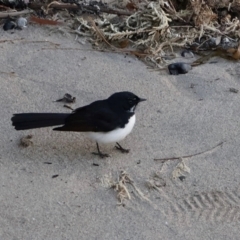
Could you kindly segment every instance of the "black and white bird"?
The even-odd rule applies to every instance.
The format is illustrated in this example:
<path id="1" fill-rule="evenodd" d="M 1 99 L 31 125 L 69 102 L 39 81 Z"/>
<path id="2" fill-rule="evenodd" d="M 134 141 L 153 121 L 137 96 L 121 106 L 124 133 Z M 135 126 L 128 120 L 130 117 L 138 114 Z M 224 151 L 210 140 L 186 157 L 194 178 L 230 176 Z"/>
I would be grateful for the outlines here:
<path id="1" fill-rule="evenodd" d="M 115 93 L 108 98 L 108 99 L 96 101 L 88 105 L 78 108 L 71 113 L 24 113 L 14 114 L 11 119 L 12 123 L 16 130 L 23 130 L 63 125 L 52 130 L 63 131 L 86 132 L 90 138 L 96 141 L 98 153 L 92 153 L 101 157 L 108 157 L 109 155 L 101 152 L 98 143 L 111 143 L 116 142 L 116 148 L 123 152 L 129 152 L 129 150 L 122 148 L 118 142 L 124 139 L 132 130 L 135 123 L 135 110 L 138 104 L 146 99 L 141 98 L 130 92 L 125 91 Z"/>

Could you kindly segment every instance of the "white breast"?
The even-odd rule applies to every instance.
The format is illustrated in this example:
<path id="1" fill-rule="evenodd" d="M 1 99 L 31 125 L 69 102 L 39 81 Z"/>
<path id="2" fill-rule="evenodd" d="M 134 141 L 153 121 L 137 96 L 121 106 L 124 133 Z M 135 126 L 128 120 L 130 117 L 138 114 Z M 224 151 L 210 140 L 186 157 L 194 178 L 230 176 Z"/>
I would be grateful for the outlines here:
<path id="1" fill-rule="evenodd" d="M 99 143 L 108 143 L 117 142 L 123 140 L 132 130 L 134 126 L 135 122 L 135 113 L 129 120 L 129 121 L 125 126 L 124 128 L 119 128 L 110 132 L 105 133 L 103 132 L 89 132 L 88 135 L 90 138 L 98 142 Z"/>

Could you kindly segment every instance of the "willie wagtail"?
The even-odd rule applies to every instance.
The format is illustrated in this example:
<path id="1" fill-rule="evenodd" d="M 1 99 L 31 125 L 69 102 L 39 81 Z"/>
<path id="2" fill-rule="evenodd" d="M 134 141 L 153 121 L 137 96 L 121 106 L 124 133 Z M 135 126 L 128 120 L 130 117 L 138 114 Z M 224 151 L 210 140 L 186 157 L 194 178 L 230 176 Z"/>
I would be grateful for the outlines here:
<path id="1" fill-rule="evenodd" d="M 64 125 L 53 129 L 53 130 L 62 131 L 87 132 L 90 138 L 96 141 L 98 152 L 92 154 L 99 155 L 101 158 L 110 156 L 100 151 L 98 143 L 107 143 L 116 142 L 116 148 L 123 152 L 129 152 L 129 150 L 122 148 L 118 142 L 124 139 L 132 130 L 135 123 L 135 114 L 134 112 L 139 102 L 147 100 L 141 98 L 130 92 L 124 91 L 126 92 L 119 92 L 115 93 L 105 100 L 99 100 L 85 106 L 78 108 L 71 113 L 26 113 L 14 114 L 12 118 L 11 117 L 12 123 L 16 130 L 23 130 L 46 127 L 61 125 Z"/>

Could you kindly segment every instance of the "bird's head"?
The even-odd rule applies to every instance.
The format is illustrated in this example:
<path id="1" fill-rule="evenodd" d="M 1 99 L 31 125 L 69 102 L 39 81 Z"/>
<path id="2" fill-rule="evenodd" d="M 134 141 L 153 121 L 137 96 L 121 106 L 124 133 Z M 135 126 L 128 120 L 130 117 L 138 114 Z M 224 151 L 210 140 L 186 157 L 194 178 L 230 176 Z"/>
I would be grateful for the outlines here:
<path id="1" fill-rule="evenodd" d="M 134 112 L 139 102 L 146 101 L 146 99 L 141 98 L 131 92 L 123 91 L 125 92 L 119 92 L 115 93 L 108 98 L 108 101 L 111 106 L 115 108 L 119 108 L 124 110 L 127 111 Z"/>

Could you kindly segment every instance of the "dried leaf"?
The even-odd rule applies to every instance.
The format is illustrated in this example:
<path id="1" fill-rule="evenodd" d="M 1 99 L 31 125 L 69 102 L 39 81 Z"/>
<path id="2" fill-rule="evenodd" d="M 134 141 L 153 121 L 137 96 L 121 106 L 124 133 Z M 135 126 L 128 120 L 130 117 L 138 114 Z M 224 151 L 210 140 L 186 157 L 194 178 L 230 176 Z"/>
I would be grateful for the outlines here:
<path id="1" fill-rule="evenodd" d="M 229 48 L 228 50 L 227 48 L 227 53 L 233 54 L 237 51 L 236 50 L 235 48 Z"/>
<path id="2" fill-rule="evenodd" d="M 59 25 L 63 23 L 57 21 L 46 19 L 39 18 L 32 15 L 31 17 L 30 15 L 29 21 L 32 22 L 37 23 L 43 25 Z"/>
<path id="3" fill-rule="evenodd" d="M 129 40 L 127 39 L 123 39 L 125 40 L 119 41 L 119 47 L 121 48 L 125 48 L 129 46 Z"/>
<path id="4" fill-rule="evenodd" d="M 239 60 L 240 58 L 240 45 L 239 45 L 235 52 L 232 56 L 234 59 Z"/>
<path id="5" fill-rule="evenodd" d="M 240 58 L 240 43 L 238 47 L 239 48 L 230 48 L 226 50 L 228 56 L 229 56 L 235 59 L 235 60 L 239 60 Z"/>
<path id="6" fill-rule="evenodd" d="M 146 57 L 148 54 L 137 51 L 131 51 L 129 52 L 137 57 Z"/>
<path id="7" fill-rule="evenodd" d="M 138 9 L 137 5 L 135 3 L 131 2 L 129 2 L 128 4 L 127 2 L 126 9 L 128 9 L 129 11 L 133 11 Z"/>

